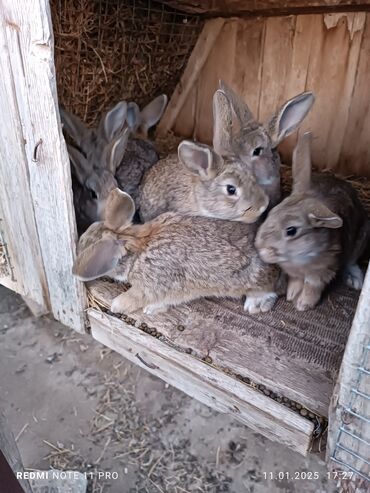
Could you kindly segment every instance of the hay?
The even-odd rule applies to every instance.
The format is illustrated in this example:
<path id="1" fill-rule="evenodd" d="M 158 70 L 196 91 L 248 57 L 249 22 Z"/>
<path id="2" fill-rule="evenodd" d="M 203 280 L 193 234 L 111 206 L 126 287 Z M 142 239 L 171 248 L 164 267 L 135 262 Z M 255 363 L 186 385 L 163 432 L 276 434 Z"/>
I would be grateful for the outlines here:
<path id="1" fill-rule="evenodd" d="M 94 125 L 102 112 L 120 100 L 125 99 L 135 100 L 139 105 L 145 104 L 158 94 L 165 93 L 170 96 L 177 84 L 194 46 L 202 26 L 199 18 L 176 12 L 158 2 L 139 0 L 51 0 L 51 6 L 55 43 L 55 61 L 59 101 L 68 110 L 76 114 L 90 125 Z"/>
<path id="2" fill-rule="evenodd" d="M 346 179 L 356 190 L 363 205 L 370 217 L 370 179 L 363 177 L 357 177 L 353 176 L 345 177 L 337 175 L 339 178 Z M 286 165 L 282 165 L 281 171 L 282 181 L 282 186 L 283 194 L 286 195 L 290 193 L 292 184 L 292 170 L 290 166 Z M 328 170 L 324 170 L 321 172 L 330 173 Z"/>

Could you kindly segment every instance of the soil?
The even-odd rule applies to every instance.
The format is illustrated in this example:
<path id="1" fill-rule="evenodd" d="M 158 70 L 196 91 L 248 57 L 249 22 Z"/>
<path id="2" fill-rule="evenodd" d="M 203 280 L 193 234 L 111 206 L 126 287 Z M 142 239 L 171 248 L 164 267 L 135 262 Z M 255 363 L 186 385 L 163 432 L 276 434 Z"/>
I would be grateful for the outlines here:
<path id="1" fill-rule="evenodd" d="M 33 318 L 20 297 L 0 286 L 0 387 L 1 403 L 17 441 L 25 468 L 46 470 L 50 468 L 79 471 L 87 474 L 89 481 L 88 491 L 95 493 L 182 493 L 186 492 L 275 493 L 332 493 L 336 491 L 334 483 L 327 479 L 325 463 L 316 454 L 305 458 L 253 432 L 224 415 L 215 412 L 126 361 L 116 354 L 92 340 L 90 336 L 77 334 L 48 317 Z M 304 479 L 308 475 L 313 479 Z"/>

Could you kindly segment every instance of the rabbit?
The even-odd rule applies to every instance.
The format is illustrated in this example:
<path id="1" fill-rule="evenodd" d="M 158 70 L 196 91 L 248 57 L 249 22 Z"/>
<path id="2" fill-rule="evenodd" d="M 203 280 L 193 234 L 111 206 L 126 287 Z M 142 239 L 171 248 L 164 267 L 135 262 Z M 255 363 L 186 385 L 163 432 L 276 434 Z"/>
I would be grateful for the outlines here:
<path id="1" fill-rule="evenodd" d="M 254 177 L 249 171 L 236 160 L 230 157 L 223 158 L 215 153 L 209 146 L 185 140 L 178 145 L 178 156 L 170 156 L 160 161 L 145 174 L 139 193 L 139 211 L 140 217 L 143 222 L 150 220 L 164 212 L 173 211 L 222 219 L 253 223 L 266 209 L 269 202 L 266 193 L 258 186 Z"/>
<path id="2" fill-rule="evenodd" d="M 277 298 L 276 290 L 280 281 L 280 269 L 275 265 L 265 264 L 259 257 L 254 247 L 254 241 L 257 225 L 174 213 L 164 213 L 148 223 L 132 225 L 135 208 L 134 202 L 129 195 L 116 188 L 110 194 L 106 203 L 105 220 L 94 224 L 82 235 L 78 247 L 78 253 L 73 268 L 73 274 L 84 282 L 106 275 L 116 280 L 129 282 L 131 286 L 128 291 L 117 296 L 110 305 L 113 313 L 131 313 L 142 308 L 147 314 L 165 310 L 170 306 L 209 296 L 247 297 L 243 308 L 250 313 L 266 312 L 272 308 Z"/>
<path id="3" fill-rule="evenodd" d="M 285 103 L 268 122 L 265 126 L 256 122 L 246 104 L 225 84 L 221 82 L 221 88 L 214 93 L 213 100 L 214 130 L 213 135 L 213 150 L 194 144 L 193 151 L 184 153 L 181 144 L 178 149 L 178 156 L 172 155 L 159 161 L 145 174 L 139 190 L 139 213 L 142 220 L 147 221 L 166 211 L 174 211 L 227 219 L 236 219 L 228 215 L 230 202 L 242 192 L 236 185 L 241 181 L 245 170 L 253 173 L 258 183 L 266 193 L 270 201 L 270 208 L 280 200 L 280 159 L 275 147 L 287 136 L 296 130 L 310 109 L 314 101 L 313 94 L 309 92 L 299 95 Z M 236 114 L 241 128 L 238 134 L 233 135 L 232 116 Z M 203 155 L 208 163 L 212 155 L 212 162 L 223 163 L 218 165 L 218 170 L 203 163 Z M 229 190 L 234 191 L 237 193 L 230 197 Z M 205 149 L 200 156 L 198 149 Z M 220 201 L 219 208 L 214 206 Z M 188 141 L 185 145 L 189 148 Z M 229 177 L 233 180 L 228 182 Z"/>
<path id="4" fill-rule="evenodd" d="M 280 158 L 276 147 L 288 136 L 296 130 L 307 115 L 315 100 L 313 92 L 304 92 L 294 97 L 281 106 L 267 121 L 262 124 L 256 121 L 246 103 L 229 87 L 221 80 L 218 89 L 215 93 L 213 99 L 213 116 L 214 120 L 213 135 L 213 147 L 220 156 L 232 156 L 244 164 L 246 168 L 253 172 L 259 185 L 263 188 L 270 198 L 270 208 L 280 201 L 281 195 L 280 172 Z"/>
<path id="5" fill-rule="evenodd" d="M 299 137 L 293 156 L 293 192 L 271 211 L 257 232 L 255 245 L 263 261 L 278 264 L 289 276 L 287 295 L 288 301 L 293 301 L 297 309 L 301 311 L 313 308 L 320 300 L 323 290 L 334 278 L 340 272 L 344 273 L 346 284 L 355 289 L 362 289 L 363 275 L 357 263 L 364 250 L 370 235 L 369 221 L 365 211 L 353 187 L 347 182 L 331 175 L 314 174 L 311 178 L 310 134 L 306 133 Z"/>
<path id="6" fill-rule="evenodd" d="M 61 118 L 65 132 L 71 141 L 67 146 L 72 166 L 72 173 L 75 208 L 76 208 L 78 230 L 80 235 L 94 221 L 101 219 L 100 213 L 104 208 L 104 201 L 110 191 L 118 186 L 136 197 L 138 187 L 144 172 L 158 160 L 158 155 L 153 144 L 143 139 L 147 137 L 148 129 L 157 123 L 162 115 L 167 103 L 167 96 L 163 95 L 156 98 L 141 111 L 135 103 L 127 103 L 122 101 L 117 104 L 102 117 L 96 129 L 89 129 L 75 116 L 60 108 Z M 132 134 L 142 138 L 131 138 Z"/>

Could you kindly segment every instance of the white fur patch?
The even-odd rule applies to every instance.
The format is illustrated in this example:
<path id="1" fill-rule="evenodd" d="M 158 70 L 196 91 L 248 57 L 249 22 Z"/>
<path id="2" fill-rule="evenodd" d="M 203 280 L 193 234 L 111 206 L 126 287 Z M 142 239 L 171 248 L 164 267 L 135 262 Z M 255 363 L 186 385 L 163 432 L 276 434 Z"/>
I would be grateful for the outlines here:
<path id="1" fill-rule="evenodd" d="M 345 281 L 346 285 L 353 289 L 357 290 L 361 290 L 361 289 L 363 285 L 364 277 L 363 273 L 360 268 L 357 264 L 348 267 L 348 269 L 345 275 Z"/>
<path id="2" fill-rule="evenodd" d="M 244 305 L 244 310 L 251 314 L 263 313 L 268 311 L 272 309 L 278 297 L 276 293 L 270 292 L 271 293 L 266 293 L 258 295 L 247 296 Z"/>

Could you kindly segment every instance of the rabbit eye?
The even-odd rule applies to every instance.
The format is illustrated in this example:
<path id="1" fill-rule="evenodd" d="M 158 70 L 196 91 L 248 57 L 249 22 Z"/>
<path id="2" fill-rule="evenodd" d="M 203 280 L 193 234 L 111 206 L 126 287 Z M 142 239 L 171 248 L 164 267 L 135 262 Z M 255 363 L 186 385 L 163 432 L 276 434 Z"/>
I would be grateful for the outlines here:
<path id="1" fill-rule="evenodd" d="M 95 200 L 98 198 L 98 197 L 95 191 L 91 189 L 89 189 L 90 197 Z"/>
<path id="2" fill-rule="evenodd" d="M 253 156 L 260 156 L 262 154 L 263 150 L 263 148 L 259 146 L 260 147 L 256 147 L 253 151 Z"/>
<path id="3" fill-rule="evenodd" d="M 291 237 L 295 236 L 297 232 L 297 228 L 293 226 L 291 227 L 286 228 L 286 236 Z"/>
<path id="4" fill-rule="evenodd" d="M 232 195 L 231 196 L 236 194 L 236 187 L 232 185 L 227 185 L 226 187 L 228 195 Z"/>

